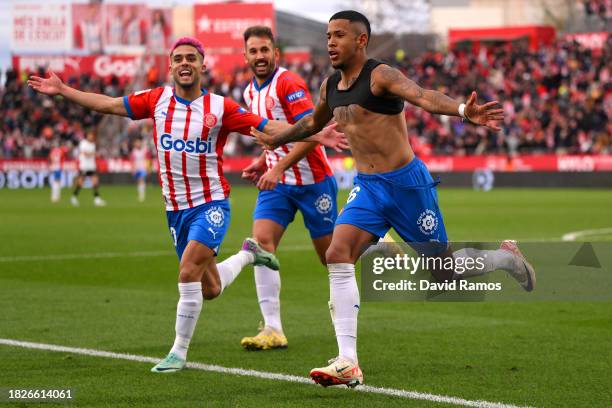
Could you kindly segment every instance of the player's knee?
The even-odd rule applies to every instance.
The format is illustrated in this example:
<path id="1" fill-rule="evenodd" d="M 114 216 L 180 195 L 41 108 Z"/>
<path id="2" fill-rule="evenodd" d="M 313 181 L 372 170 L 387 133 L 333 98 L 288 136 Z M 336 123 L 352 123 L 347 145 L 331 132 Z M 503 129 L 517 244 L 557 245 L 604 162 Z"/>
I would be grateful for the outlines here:
<path id="1" fill-rule="evenodd" d="M 351 263 L 352 261 L 350 258 L 350 249 L 348 246 L 336 245 L 332 244 L 327 250 L 325 254 L 325 264 L 340 263 Z"/>
<path id="2" fill-rule="evenodd" d="M 187 262 L 183 262 L 185 263 L 181 263 L 179 271 L 179 282 L 196 282 L 201 280 L 203 271 L 201 267 L 193 263 Z"/>
<path id="3" fill-rule="evenodd" d="M 202 291 L 203 297 L 204 299 L 209 300 L 215 299 L 217 297 L 221 294 L 221 286 L 215 283 L 208 283 L 210 284 L 203 285 Z"/>
<path id="4" fill-rule="evenodd" d="M 255 234 L 254 238 L 264 250 L 271 252 L 275 252 L 276 249 L 275 246 L 274 240 L 271 235 L 265 234 Z"/>

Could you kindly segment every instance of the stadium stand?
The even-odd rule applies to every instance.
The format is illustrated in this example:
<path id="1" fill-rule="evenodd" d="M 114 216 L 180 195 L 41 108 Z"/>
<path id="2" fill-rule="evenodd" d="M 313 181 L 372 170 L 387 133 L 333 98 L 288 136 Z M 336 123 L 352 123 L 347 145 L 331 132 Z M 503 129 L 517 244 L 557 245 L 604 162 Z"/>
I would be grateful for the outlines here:
<path id="1" fill-rule="evenodd" d="M 458 99 L 464 99 L 474 88 L 482 99 L 502 101 L 506 114 L 506 121 L 503 132 L 495 133 L 468 125 L 455 118 L 439 117 L 409 106 L 405 110 L 409 136 L 417 153 L 455 155 L 550 153 L 608 154 L 612 152 L 611 144 L 612 126 L 609 119 L 612 115 L 612 64 L 612 36 L 600 52 L 594 52 L 573 41 L 559 40 L 552 45 L 530 52 L 524 43 L 516 42 L 480 48 L 478 53 L 461 50 L 425 53 L 415 58 L 397 61 L 392 56 L 389 61 L 422 86 L 443 91 Z M 135 124 L 121 118 L 107 118 L 63 101 L 36 94 L 25 85 L 26 75 L 8 71 L 0 92 L 3 116 L 0 120 L 0 159 L 47 157 L 54 137 L 77 144 L 87 128 L 96 128 L 101 144 L 99 150 L 101 157 L 127 157 L 131 140 L 140 135 L 149 135 L 150 129 L 146 123 Z M 242 91 L 250 79 L 249 70 L 241 69 L 224 76 L 206 78 L 207 86 L 215 92 L 240 101 Z M 68 82 L 85 90 L 119 96 L 132 91 L 114 77 L 106 83 L 84 75 L 78 78 L 69 78 Z M 330 67 L 309 63 L 289 67 L 304 77 L 316 98 L 321 81 L 330 73 Z M 249 138 L 236 136 L 227 143 L 226 155 L 252 155 L 258 149 Z M 609 16 L 609 10 L 600 8 L 597 15 Z"/>

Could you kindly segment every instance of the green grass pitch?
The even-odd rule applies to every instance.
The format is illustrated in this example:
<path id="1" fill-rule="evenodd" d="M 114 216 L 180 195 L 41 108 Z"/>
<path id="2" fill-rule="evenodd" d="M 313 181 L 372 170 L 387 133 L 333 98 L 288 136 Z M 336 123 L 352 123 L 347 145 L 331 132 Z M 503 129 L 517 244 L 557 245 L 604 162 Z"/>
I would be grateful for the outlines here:
<path id="1" fill-rule="evenodd" d="M 163 358 L 172 344 L 177 293 L 177 260 L 173 251 L 158 187 L 149 189 L 146 203 L 137 204 L 135 187 L 101 187 L 107 208 L 93 208 L 90 189 L 80 193 L 81 207 L 71 208 L 66 189 L 60 204 L 51 205 L 48 190 L 24 191 L 0 190 L 0 338 L 86 348 Z M 612 399 L 612 303 L 603 302 L 395 303 L 363 302 L 359 322 L 359 355 L 368 385 L 511 404 L 550 407 L 607 407 Z M 100 407 L 143 406 L 183 407 L 206 406 L 274 407 L 449 406 L 439 403 L 343 390 L 326 389 L 295 383 L 190 370 L 170 375 L 150 374 L 151 364 L 0 345 L 0 388 L 75 388 L 75 406 Z M 246 352 L 238 345 L 242 336 L 255 334 L 260 317 L 250 266 L 219 299 L 205 302 L 189 355 L 189 361 L 304 376 L 312 367 L 324 365 L 337 351 L 327 307 L 329 292 L 326 270 L 319 264 L 299 216 L 286 233 L 278 252 L 281 263 L 282 287 L 282 313 L 289 349 L 270 352 Z M 566 232 L 612 227 L 612 190 L 564 190 L 500 189 L 487 193 L 441 187 L 440 202 L 451 240 L 499 240 L 511 237 L 526 240 L 558 240 Z M 250 235 L 252 211 L 256 196 L 255 188 L 235 187 L 232 193 L 232 221 L 220 255 L 221 259 L 238 249 L 243 238 Z M 36 404 L 10 404 L 6 406 L 40 406 Z M 346 191 L 338 197 L 341 204 L 346 198 Z M 138 252 L 148 252 L 150 256 L 133 256 Z M 598 236 L 596 240 L 610 240 L 610 236 Z"/>

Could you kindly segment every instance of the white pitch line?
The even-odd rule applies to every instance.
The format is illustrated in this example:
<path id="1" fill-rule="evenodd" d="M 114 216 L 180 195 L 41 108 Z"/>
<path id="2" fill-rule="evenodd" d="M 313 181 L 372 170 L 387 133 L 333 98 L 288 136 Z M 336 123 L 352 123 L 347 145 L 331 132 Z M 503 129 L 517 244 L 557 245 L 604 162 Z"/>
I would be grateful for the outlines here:
<path id="1" fill-rule="evenodd" d="M 452 404 L 463 406 L 481 408 L 522 408 L 518 406 L 503 403 L 478 400 L 468 400 L 461 398 L 411 391 L 362 385 L 357 387 L 353 391 L 411 399 Z M 159 362 L 159 358 L 105 351 L 92 349 L 71 347 L 49 344 L 29 342 L 0 338 L 0 344 L 10 346 L 49 351 L 61 352 L 91 356 L 150 363 L 154 364 Z M 238 368 L 231 368 L 201 363 L 187 363 L 188 368 L 210 372 L 252 377 L 310 385 L 314 385 L 310 379 L 293 375 Z"/>
<path id="2" fill-rule="evenodd" d="M 8 256 L 0 257 L 0 263 L 13 262 L 55 261 L 59 261 L 81 259 L 112 258 L 150 257 L 161 256 L 171 256 L 175 254 L 175 252 L 170 250 L 163 250 L 158 251 L 117 252 L 86 253 L 76 254 L 61 254 L 39 255 Z M 312 245 L 279 246 L 279 251 L 297 252 L 310 250 L 315 251 Z M 220 253 L 229 252 L 229 250 L 222 249 Z"/>
<path id="3" fill-rule="evenodd" d="M 595 236 L 611 234 L 612 232 L 612 228 L 601 228 L 599 229 L 583 230 L 571 232 L 567 233 L 562 236 L 562 241 L 574 241 L 578 238 L 589 236 Z"/>
<path id="4" fill-rule="evenodd" d="M 158 256 L 171 255 L 172 251 L 141 251 L 137 252 L 111 252 L 93 253 L 71 254 L 34 255 L 16 256 L 10 256 L 0 257 L 0 262 L 20 262 L 43 261 L 56 261 L 80 259 L 105 258 L 136 257 Z"/>

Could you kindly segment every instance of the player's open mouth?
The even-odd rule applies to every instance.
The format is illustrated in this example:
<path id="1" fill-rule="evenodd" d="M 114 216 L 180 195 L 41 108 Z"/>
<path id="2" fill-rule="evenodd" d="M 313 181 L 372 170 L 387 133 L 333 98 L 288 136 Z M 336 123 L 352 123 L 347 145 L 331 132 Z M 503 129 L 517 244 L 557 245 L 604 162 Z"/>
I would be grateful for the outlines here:
<path id="1" fill-rule="evenodd" d="M 329 54 L 331 60 L 332 58 L 332 60 L 337 58 L 338 57 L 338 53 L 334 51 L 330 51 L 328 52 Z"/>
<path id="2" fill-rule="evenodd" d="M 182 70 L 179 72 L 179 76 L 182 78 L 187 78 L 191 77 L 191 71 L 189 70 Z"/>
<path id="3" fill-rule="evenodd" d="M 255 69 L 258 70 L 263 70 L 267 68 L 268 67 L 268 63 L 265 61 L 260 61 L 262 62 L 257 62 L 255 65 Z"/>

